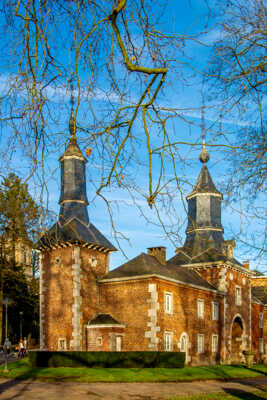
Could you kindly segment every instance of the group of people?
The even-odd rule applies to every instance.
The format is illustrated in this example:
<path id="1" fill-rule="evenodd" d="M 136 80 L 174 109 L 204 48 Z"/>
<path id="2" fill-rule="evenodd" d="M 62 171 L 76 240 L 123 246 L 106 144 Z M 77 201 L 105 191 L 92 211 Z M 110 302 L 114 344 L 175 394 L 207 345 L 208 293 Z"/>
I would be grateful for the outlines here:
<path id="1" fill-rule="evenodd" d="M 18 351 L 18 358 L 24 358 L 26 356 L 28 349 L 28 343 L 26 338 L 25 336 L 23 340 L 21 337 L 19 344 Z"/>
<path id="2" fill-rule="evenodd" d="M 23 340 L 21 337 L 18 347 L 18 358 L 23 358 L 26 356 L 28 349 L 28 344 L 27 339 L 25 336 Z M 5 353 L 10 354 L 11 348 L 11 343 L 9 339 L 10 338 L 6 338 L 3 349 Z"/>

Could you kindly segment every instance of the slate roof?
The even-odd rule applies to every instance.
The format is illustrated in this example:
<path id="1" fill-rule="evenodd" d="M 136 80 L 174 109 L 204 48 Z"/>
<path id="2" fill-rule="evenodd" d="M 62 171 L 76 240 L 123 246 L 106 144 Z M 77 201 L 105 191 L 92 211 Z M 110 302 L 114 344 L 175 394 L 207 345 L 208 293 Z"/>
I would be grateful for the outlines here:
<path id="1" fill-rule="evenodd" d="M 106 324 L 113 325 L 120 325 L 120 323 L 116 320 L 109 314 L 98 314 L 92 318 L 88 323 L 88 325 L 108 325 Z"/>
<path id="2" fill-rule="evenodd" d="M 193 190 L 187 197 L 194 195 L 192 194 L 201 193 L 213 193 L 218 194 L 222 196 L 222 195 L 216 188 L 214 183 L 213 182 L 208 169 L 206 165 L 204 164 L 202 168 L 197 181 L 195 185 Z"/>
<path id="3" fill-rule="evenodd" d="M 104 280 L 119 278 L 133 278 L 138 276 L 151 275 L 159 275 L 163 277 L 170 278 L 176 280 L 185 284 L 189 284 L 201 287 L 202 288 L 212 290 L 218 290 L 210 284 L 200 276 L 197 272 L 169 263 L 163 265 L 153 256 L 143 253 L 140 254 L 140 255 L 131 260 L 117 268 L 109 272 L 104 278 Z"/>
<path id="4" fill-rule="evenodd" d="M 239 261 L 234 258 L 231 259 L 222 254 L 222 253 L 215 248 L 209 248 L 197 255 L 192 256 L 191 251 L 189 248 L 181 248 L 177 254 L 168 261 L 168 263 L 172 263 L 178 265 L 195 264 L 212 262 L 216 262 L 220 261 L 224 263 L 226 262 L 230 262 L 238 266 L 243 268 L 243 266 Z"/>
<path id="5" fill-rule="evenodd" d="M 76 242 L 89 244 L 93 244 L 98 246 L 103 247 L 112 251 L 116 251 L 116 249 L 98 230 L 91 222 L 86 226 L 77 219 L 74 218 L 63 225 L 58 222 L 43 236 L 41 237 L 36 246 L 37 249 L 45 248 L 50 246 L 61 242 L 65 242 L 76 243 Z"/>
<path id="6" fill-rule="evenodd" d="M 267 304 L 267 288 L 263 286 L 260 286 L 256 287 L 252 287 L 252 296 L 261 301 L 262 303 Z"/>

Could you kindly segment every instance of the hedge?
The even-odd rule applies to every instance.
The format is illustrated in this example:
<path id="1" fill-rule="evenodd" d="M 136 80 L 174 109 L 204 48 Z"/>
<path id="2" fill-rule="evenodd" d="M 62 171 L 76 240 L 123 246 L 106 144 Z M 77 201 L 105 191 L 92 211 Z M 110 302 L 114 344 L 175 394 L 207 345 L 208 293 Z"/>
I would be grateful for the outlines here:
<path id="1" fill-rule="evenodd" d="M 185 360 L 185 353 L 181 352 L 152 352 L 147 351 L 143 352 L 139 351 L 135 352 L 103 352 L 69 351 L 60 352 L 46 351 L 29 351 L 29 360 L 32 367 L 91 367 L 114 368 L 183 368 Z"/>

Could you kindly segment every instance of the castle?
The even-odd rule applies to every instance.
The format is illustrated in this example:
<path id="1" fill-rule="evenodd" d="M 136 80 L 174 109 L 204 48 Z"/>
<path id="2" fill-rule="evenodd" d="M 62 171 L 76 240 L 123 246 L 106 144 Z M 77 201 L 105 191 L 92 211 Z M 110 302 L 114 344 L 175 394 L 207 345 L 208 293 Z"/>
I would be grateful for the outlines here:
<path id="1" fill-rule="evenodd" d="M 60 215 L 56 224 L 39 240 L 37 247 L 40 252 L 40 349 L 45 350 L 134 351 L 183 351 L 186 355 L 186 363 L 192 365 L 244 362 L 243 350 L 253 351 L 257 362 L 263 362 L 267 348 L 267 297 L 265 293 L 266 280 L 264 276 L 257 277 L 249 268 L 249 263 L 241 263 L 234 258 L 235 241 L 224 240 L 221 219 L 221 208 L 222 194 L 216 189 L 207 167 L 209 156 L 204 145 L 199 159 L 203 165 L 193 191 L 187 196 L 188 206 L 188 223 L 185 243 L 170 260 L 166 260 L 165 246 L 153 247 L 117 268 L 109 272 L 109 254 L 116 249 L 89 220 L 87 209 L 85 158 L 77 143 L 73 120 L 70 124 L 71 135 L 68 146 L 60 159 L 61 173 Z"/>

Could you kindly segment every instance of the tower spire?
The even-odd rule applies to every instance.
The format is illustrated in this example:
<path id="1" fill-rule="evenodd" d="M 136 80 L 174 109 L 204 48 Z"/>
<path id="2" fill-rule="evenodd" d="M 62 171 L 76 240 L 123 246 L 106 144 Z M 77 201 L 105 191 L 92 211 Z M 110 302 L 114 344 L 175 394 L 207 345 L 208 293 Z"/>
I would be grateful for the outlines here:
<path id="1" fill-rule="evenodd" d="M 206 163 L 208 162 L 210 157 L 208 152 L 206 148 L 205 133 L 206 135 L 205 128 L 205 106 L 203 105 L 201 109 L 201 128 L 202 134 L 201 132 L 202 140 L 202 149 L 199 158 L 201 162 L 205 164 Z"/>
<path id="2" fill-rule="evenodd" d="M 75 119 L 73 110 L 74 108 L 74 104 L 73 87 L 73 76 L 71 76 L 70 83 L 71 96 L 70 100 L 71 110 L 71 114 L 69 122 L 69 129 L 71 136 L 70 140 L 73 142 L 76 142 L 76 119 Z"/>

